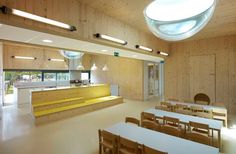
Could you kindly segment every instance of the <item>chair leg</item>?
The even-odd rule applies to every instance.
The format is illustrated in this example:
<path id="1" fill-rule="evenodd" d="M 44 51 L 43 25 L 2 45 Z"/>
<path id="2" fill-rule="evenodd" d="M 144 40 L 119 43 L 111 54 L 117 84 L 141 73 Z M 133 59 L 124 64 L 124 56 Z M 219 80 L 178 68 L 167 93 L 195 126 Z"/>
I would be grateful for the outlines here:
<path id="1" fill-rule="evenodd" d="M 99 146 L 99 154 L 102 154 L 102 147 L 100 143 Z"/>

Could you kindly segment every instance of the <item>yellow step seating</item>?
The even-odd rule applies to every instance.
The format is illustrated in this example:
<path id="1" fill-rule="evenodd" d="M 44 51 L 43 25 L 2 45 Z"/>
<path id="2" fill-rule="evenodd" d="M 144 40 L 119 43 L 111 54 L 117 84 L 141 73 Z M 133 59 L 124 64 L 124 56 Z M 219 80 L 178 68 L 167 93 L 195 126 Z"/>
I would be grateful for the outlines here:
<path id="1" fill-rule="evenodd" d="M 76 104 L 80 103 L 84 103 L 84 99 L 81 97 L 77 97 L 79 98 L 74 98 L 59 100 L 55 101 L 45 102 L 34 104 L 32 105 L 33 109 L 34 112 L 39 111 L 41 111 L 54 108 L 58 107 L 62 107 L 64 106 Z"/>
<path id="2" fill-rule="evenodd" d="M 32 112 L 35 122 L 35 124 L 39 124 L 51 121 L 53 121 L 72 116 L 92 111 L 110 106 L 118 104 L 123 103 L 123 98 L 118 96 L 111 96 L 110 91 L 110 85 L 106 84 L 100 84 L 96 85 L 84 86 L 78 87 L 74 87 L 62 89 L 57 89 L 37 91 L 33 91 L 31 94 Z"/>
<path id="3" fill-rule="evenodd" d="M 34 114 L 35 118 L 36 118 L 47 115 L 55 113 L 62 112 L 67 110 L 76 109 L 74 108 L 79 108 L 92 105 L 100 103 L 102 103 L 115 100 L 120 99 L 122 99 L 122 97 L 116 96 L 105 96 L 107 97 L 103 97 L 87 100 L 86 101 L 75 104 L 62 106 L 60 107 L 56 107 L 44 110 L 38 111 L 34 111 Z M 56 102 L 60 103 L 63 101 L 61 100 L 62 101 L 57 101 L 45 103 L 35 105 L 34 107 L 37 106 L 35 107 L 42 106 L 48 104 L 56 104 Z M 122 101 L 123 103 L 123 100 Z"/>

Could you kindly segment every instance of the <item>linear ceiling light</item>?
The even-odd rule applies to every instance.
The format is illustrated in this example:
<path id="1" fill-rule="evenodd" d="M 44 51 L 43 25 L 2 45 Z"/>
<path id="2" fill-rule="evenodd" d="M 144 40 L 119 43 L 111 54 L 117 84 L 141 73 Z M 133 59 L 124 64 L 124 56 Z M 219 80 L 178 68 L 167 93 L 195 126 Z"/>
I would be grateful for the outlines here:
<path id="1" fill-rule="evenodd" d="M 3 14 L 11 14 L 22 17 L 30 19 L 36 21 L 44 23 L 55 26 L 62 28 L 67 29 L 71 31 L 76 31 L 76 27 L 74 26 L 72 26 L 68 24 L 66 24 L 62 22 L 57 21 L 43 17 L 39 16 L 29 13 L 19 10 L 15 9 L 12 9 L 5 6 L 4 6 L 0 7 L 0 10 L 1 8 Z"/>
<path id="2" fill-rule="evenodd" d="M 47 60 L 51 61 L 62 62 L 66 61 L 63 59 L 55 59 L 51 58 Z"/>
<path id="3" fill-rule="evenodd" d="M 138 49 L 139 49 L 151 52 L 153 51 L 153 49 L 140 45 L 139 45 L 134 46 Z"/>
<path id="4" fill-rule="evenodd" d="M 12 56 L 12 58 L 19 59 L 33 60 L 38 59 L 36 57 L 32 57 L 18 56 Z"/>
<path id="5" fill-rule="evenodd" d="M 98 33 L 93 35 L 97 38 L 98 38 L 113 42 L 124 45 L 127 45 L 128 42 L 123 40 L 119 39 L 106 35 Z"/>
<path id="6" fill-rule="evenodd" d="M 161 55 L 168 56 L 169 54 L 164 52 L 158 51 L 157 53 Z"/>

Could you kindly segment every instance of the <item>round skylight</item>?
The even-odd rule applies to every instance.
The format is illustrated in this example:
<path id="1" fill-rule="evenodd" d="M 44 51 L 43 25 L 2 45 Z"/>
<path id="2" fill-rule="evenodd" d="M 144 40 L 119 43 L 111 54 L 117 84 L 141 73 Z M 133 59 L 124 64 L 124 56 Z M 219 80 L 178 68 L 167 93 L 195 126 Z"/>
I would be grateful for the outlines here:
<path id="1" fill-rule="evenodd" d="M 172 41 L 182 40 L 190 37 L 200 31 L 208 22 L 212 16 L 216 5 L 216 0 L 200 0 L 202 1 L 196 0 L 155 0 L 147 6 L 144 11 L 144 15 L 148 26 L 152 33 L 158 37 L 165 40 Z"/>
<path id="2" fill-rule="evenodd" d="M 62 55 L 66 58 L 71 59 L 77 59 L 81 58 L 84 54 L 85 53 L 73 51 L 63 50 L 58 51 L 62 54 L 60 55 Z"/>

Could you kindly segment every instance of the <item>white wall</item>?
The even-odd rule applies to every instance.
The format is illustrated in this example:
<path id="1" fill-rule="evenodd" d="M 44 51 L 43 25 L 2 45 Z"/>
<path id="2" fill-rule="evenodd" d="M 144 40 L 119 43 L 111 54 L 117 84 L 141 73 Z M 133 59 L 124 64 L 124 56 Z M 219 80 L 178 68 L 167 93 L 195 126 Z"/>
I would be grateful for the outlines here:
<path id="1" fill-rule="evenodd" d="M 2 113 L 3 99 L 3 89 L 4 91 L 3 84 L 3 45 L 1 41 L 0 44 L 0 121 L 2 117 Z"/>

